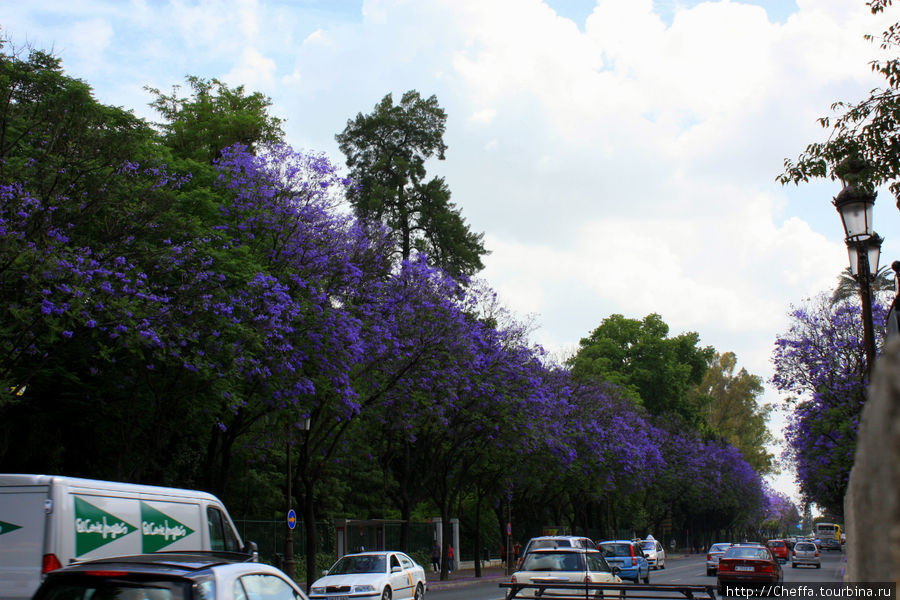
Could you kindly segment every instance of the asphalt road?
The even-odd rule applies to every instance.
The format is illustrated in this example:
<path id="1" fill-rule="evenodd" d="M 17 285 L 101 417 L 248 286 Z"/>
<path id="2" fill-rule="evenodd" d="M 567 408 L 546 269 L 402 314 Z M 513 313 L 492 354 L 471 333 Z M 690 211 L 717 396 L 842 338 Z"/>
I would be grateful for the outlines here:
<path id="1" fill-rule="evenodd" d="M 680 558 L 667 561 L 665 569 L 651 571 L 650 584 L 716 585 L 716 576 L 706 576 L 705 555 L 687 555 Z M 504 600 L 506 589 L 498 587 L 500 582 L 507 579 L 493 578 L 485 581 L 447 582 L 432 586 L 426 596 L 427 600 Z M 789 563 L 784 565 L 784 583 L 813 583 L 841 582 L 843 565 L 843 555 L 839 553 L 826 553 L 822 554 L 822 567 L 818 569 L 807 567 L 791 568 Z"/>

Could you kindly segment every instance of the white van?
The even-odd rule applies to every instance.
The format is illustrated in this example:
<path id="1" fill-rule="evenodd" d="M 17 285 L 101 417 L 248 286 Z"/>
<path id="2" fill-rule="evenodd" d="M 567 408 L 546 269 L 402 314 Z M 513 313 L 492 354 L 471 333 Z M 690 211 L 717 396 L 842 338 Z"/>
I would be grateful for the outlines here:
<path id="1" fill-rule="evenodd" d="M 243 545 L 231 519 L 222 503 L 213 495 L 197 491 L 46 475 L 0 474 L 0 600 L 31 598 L 39 585 L 44 573 L 78 561 L 167 550 L 219 550 L 255 554 L 255 544 Z"/>

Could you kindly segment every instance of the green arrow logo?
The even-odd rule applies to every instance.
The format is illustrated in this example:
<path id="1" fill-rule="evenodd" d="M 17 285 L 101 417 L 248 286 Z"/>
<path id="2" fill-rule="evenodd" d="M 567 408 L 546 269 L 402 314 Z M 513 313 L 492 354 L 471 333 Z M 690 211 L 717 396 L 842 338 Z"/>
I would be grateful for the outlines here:
<path id="1" fill-rule="evenodd" d="M 8 533 L 21 528 L 21 526 L 16 525 L 6 522 L 0 521 L 0 535 Z"/>
<path id="2" fill-rule="evenodd" d="M 137 530 L 136 527 L 76 496 L 74 497 L 75 505 L 75 518 L 76 556 L 80 556 Z"/>
<path id="3" fill-rule="evenodd" d="M 194 530 L 147 504 L 141 501 L 141 520 L 143 552 L 148 553 L 155 552 L 193 533 Z"/>

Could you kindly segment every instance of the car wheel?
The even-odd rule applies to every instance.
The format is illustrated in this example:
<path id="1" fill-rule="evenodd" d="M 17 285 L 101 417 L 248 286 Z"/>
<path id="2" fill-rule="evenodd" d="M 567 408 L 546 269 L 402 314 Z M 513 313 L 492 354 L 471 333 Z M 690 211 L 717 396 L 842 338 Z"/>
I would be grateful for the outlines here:
<path id="1" fill-rule="evenodd" d="M 383 591 L 381 598 L 383 600 L 391 600 L 392 596 L 391 589 L 387 586 Z"/>
<path id="2" fill-rule="evenodd" d="M 817 569 L 821 568 L 821 564 L 817 564 L 816 567 Z"/>
<path id="3" fill-rule="evenodd" d="M 649 584 L 650 583 L 649 570 L 649 568 L 647 574 L 643 579 L 643 583 L 645 584 Z"/>
<path id="4" fill-rule="evenodd" d="M 417 584 L 414 597 L 414 600 L 424 600 L 425 595 L 423 587 L 421 583 Z"/>
<path id="5" fill-rule="evenodd" d="M 713 576 L 715 575 L 715 571 L 708 569 L 707 568 L 706 575 L 709 576 Z"/>
<path id="6" fill-rule="evenodd" d="M 792 563 L 791 566 L 792 568 L 796 568 L 797 566 L 797 564 L 796 563 Z"/>

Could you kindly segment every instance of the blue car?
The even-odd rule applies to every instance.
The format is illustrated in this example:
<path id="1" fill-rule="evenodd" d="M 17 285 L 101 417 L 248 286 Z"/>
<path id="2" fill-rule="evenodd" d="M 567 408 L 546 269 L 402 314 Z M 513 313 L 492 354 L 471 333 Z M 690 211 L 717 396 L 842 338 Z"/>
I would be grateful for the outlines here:
<path id="1" fill-rule="evenodd" d="M 629 540 L 611 540 L 601 542 L 597 545 L 610 567 L 618 566 L 620 570 L 618 574 L 620 578 L 630 580 L 636 583 L 642 580 L 644 584 L 649 584 L 649 575 L 650 569 L 648 561 L 641 548 L 641 543 Z"/>

